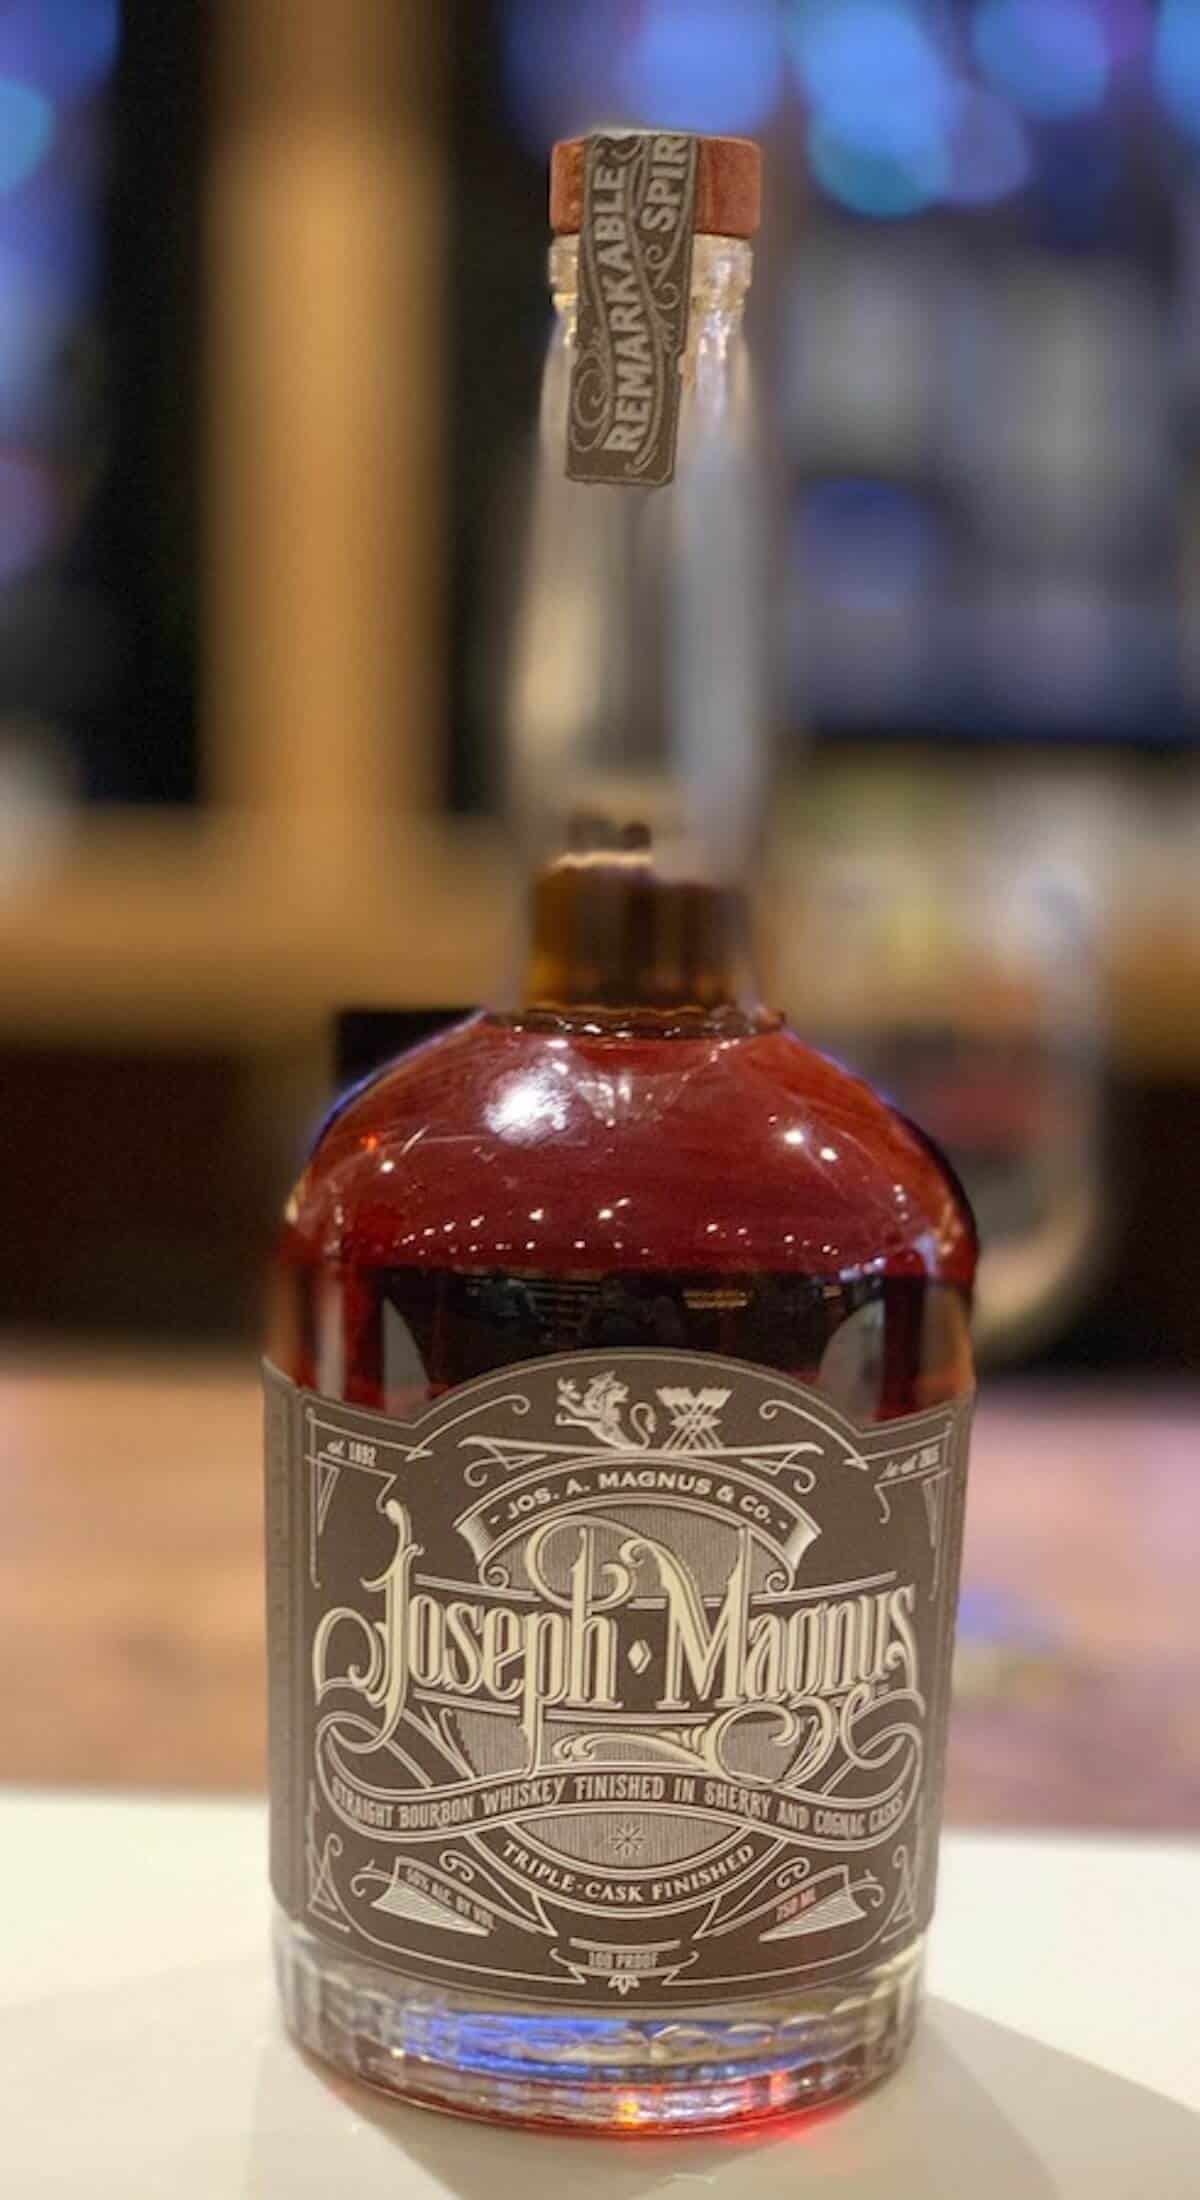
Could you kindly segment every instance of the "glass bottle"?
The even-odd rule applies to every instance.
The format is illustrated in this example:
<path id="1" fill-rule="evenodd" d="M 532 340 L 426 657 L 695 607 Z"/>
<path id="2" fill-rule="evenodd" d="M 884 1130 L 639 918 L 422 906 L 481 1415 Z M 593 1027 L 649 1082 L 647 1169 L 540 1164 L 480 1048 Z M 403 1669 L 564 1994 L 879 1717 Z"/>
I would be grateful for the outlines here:
<path id="1" fill-rule="evenodd" d="M 862 1083 L 807 1047 L 759 1001 L 741 868 L 752 851 L 763 794 L 750 394 L 740 328 L 752 252 L 746 236 L 696 234 L 676 471 L 669 487 L 600 487 L 564 480 L 562 437 L 576 334 L 577 239 L 561 234 L 551 253 L 555 305 L 526 596 L 510 690 L 516 783 L 535 849 L 528 949 L 517 997 L 400 1058 L 334 1112 L 287 1206 L 277 1265 L 267 1375 L 276 1965 L 289 2024 L 308 2047 L 387 2090 L 468 2113 L 617 2131 L 701 2128 L 829 2101 L 887 2072 L 912 2033 L 933 1875 L 961 1510 L 975 1232 L 961 1192 L 927 1142 Z M 897 1564 L 879 1538 L 907 1538 Z"/>

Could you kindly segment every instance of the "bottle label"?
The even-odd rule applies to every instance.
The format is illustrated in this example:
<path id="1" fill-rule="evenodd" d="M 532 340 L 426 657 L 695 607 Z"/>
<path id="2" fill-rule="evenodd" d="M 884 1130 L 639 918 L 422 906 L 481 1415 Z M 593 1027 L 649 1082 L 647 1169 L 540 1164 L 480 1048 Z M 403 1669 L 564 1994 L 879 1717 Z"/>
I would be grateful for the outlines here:
<path id="1" fill-rule="evenodd" d="M 904 1949 L 926 1927 L 933 1899 L 970 1400 L 859 1429 L 813 1390 L 765 1369 L 704 1354 L 632 1350 L 564 1355 L 512 1367 L 450 1391 L 410 1423 L 334 1403 L 266 1370 L 273 1886 L 285 1910 L 330 1944 L 419 1980 L 578 2009 L 692 2010 L 845 1979 Z"/>
<path id="2" fill-rule="evenodd" d="M 567 473 L 573 481 L 649 487 L 666 485 L 674 474 L 680 390 L 680 365 L 686 349 L 690 306 L 697 140 L 689 135 L 630 132 L 592 135 L 586 145 L 584 202 L 579 244 L 577 337 L 569 397 Z"/>

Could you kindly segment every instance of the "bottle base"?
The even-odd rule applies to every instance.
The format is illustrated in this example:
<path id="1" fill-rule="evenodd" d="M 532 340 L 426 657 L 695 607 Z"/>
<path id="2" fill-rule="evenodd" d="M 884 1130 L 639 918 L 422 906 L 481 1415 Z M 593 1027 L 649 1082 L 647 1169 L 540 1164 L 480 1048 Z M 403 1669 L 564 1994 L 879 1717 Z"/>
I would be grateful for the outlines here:
<path id="1" fill-rule="evenodd" d="M 337 2069 L 395 2098 L 460 2115 L 535 2127 L 620 2136 L 694 2133 L 829 2107 L 877 2083 L 899 2065 L 912 2036 L 919 2007 L 923 1941 L 852 1982 L 724 2011 L 693 2011 L 687 2018 L 573 2015 L 549 2008 L 515 2011 L 486 1997 L 447 1993 L 340 1954 L 279 1913 L 274 1938 L 276 1971 L 286 2024 L 300 2044 Z"/>

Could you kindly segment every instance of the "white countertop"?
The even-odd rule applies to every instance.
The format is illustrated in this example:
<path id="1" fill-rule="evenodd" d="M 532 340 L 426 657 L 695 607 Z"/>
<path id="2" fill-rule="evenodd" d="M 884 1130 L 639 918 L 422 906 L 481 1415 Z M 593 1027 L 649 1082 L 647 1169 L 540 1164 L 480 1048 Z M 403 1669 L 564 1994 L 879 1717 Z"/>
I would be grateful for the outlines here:
<path id="1" fill-rule="evenodd" d="M 902 2073 L 857 2105 L 818 2118 L 710 2140 L 560 2140 L 464 2123 L 397 2106 L 324 2074 L 294 2051 L 278 2026 L 266 1954 L 265 1823 L 258 1805 L 11 1795 L 0 1804 L 0 2191 L 16 2200 L 67 2195 L 96 2200 L 376 2200 L 517 2200 L 570 2183 L 575 2200 L 684 2200 L 683 2185 L 719 2183 L 732 2200 L 771 2200 L 814 2192 L 861 2200 L 1196 2200 L 1200 2192 L 1200 1845 L 959 1835 L 947 1838 L 925 2025 Z"/>

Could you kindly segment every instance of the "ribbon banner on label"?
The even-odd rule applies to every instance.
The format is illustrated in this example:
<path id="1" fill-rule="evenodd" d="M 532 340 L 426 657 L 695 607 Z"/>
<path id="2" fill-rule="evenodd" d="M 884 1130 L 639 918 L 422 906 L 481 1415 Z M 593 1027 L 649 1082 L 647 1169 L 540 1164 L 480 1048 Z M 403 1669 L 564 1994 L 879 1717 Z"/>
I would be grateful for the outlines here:
<path id="1" fill-rule="evenodd" d="M 567 474 L 578 482 L 649 487 L 665 486 L 674 475 L 681 381 L 680 368 L 688 337 L 697 156 L 695 137 L 660 133 L 603 133 L 587 140 L 583 215 L 579 241 L 578 320 L 568 414 Z"/>

